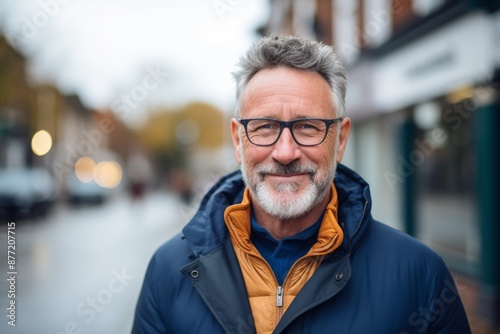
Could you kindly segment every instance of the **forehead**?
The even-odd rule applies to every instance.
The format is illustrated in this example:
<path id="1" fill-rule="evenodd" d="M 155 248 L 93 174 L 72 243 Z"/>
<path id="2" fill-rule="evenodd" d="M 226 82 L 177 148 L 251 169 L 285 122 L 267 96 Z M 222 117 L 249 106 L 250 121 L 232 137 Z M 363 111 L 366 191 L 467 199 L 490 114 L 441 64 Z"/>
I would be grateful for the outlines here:
<path id="1" fill-rule="evenodd" d="M 242 101 L 242 117 L 268 117 L 285 118 L 314 117 L 331 118 L 335 114 L 334 110 L 333 99 L 329 85 L 323 77 L 316 72 L 311 72 L 282 67 L 270 69 L 264 69 L 255 74 L 249 82 L 245 90 Z"/>

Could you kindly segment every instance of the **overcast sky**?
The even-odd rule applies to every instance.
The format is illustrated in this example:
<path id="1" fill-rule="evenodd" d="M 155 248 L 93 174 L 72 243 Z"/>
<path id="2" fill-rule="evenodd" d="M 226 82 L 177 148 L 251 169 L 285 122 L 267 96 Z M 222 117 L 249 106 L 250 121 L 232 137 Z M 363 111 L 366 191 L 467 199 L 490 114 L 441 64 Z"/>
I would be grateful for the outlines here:
<path id="1" fill-rule="evenodd" d="M 234 83 L 230 74 L 241 53 L 257 38 L 255 30 L 266 22 L 269 12 L 267 0 L 56 0 L 0 0 L 0 26 L 4 34 L 29 59 L 30 71 L 36 80 L 53 82 L 65 93 L 77 93 L 86 105 L 95 109 L 113 105 L 115 109 L 126 108 L 130 111 L 124 120 L 128 123 L 139 123 L 144 120 L 144 105 L 156 105 L 177 106 L 192 100 L 199 100 L 209 102 L 230 113 L 234 100 Z"/>

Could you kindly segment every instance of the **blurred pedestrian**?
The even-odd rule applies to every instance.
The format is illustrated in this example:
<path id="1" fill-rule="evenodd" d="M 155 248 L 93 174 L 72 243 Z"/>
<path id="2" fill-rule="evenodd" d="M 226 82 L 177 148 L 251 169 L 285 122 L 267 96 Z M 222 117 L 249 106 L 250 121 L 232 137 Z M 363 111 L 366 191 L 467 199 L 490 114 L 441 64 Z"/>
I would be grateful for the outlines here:
<path id="1" fill-rule="evenodd" d="M 127 167 L 127 171 L 129 190 L 130 195 L 133 200 L 140 200 L 144 197 L 148 187 L 151 181 L 152 175 L 152 169 L 149 161 L 145 155 L 137 149 L 135 149 L 128 159 Z"/>
<path id="2" fill-rule="evenodd" d="M 166 178 L 168 187 L 174 194 L 178 195 L 181 200 L 186 204 L 190 204 L 194 197 L 192 182 L 192 177 L 189 172 L 184 169 L 176 168 L 171 168 L 167 173 Z"/>
<path id="3" fill-rule="evenodd" d="M 234 75 L 237 83 L 237 111 L 230 124 L 234 149 L 242 170 L 223 177 L 205 196 L 197 213 L 180 234 L 161 247 L 150 262 L 137 306 L 133 333 L 466 333 L 470 333 L 468 321 L 453 279 L 440 256 L 420 242 L 373 219 L 370 212 L 372 203 L 368 184 L 355 172 L 340 164 L 347 144 L 351 123 L 344 110 L 346 73 L 331 47 L 300 37 L 275 36 L 262 38 L 242 57 Z"/>

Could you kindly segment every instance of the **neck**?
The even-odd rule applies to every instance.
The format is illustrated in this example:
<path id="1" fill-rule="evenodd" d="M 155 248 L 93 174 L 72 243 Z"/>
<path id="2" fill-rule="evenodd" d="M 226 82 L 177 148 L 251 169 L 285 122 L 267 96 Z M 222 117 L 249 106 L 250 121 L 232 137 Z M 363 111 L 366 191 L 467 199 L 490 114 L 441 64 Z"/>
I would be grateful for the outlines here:
<path id="1" fill-rule="evenodd" d="M 330 195 L 326 195 L 324 199 L 309 211 L 302 216 L 289 219 L 281 219 L 270 215 L 262 209 L 262 208 L 257 202 L 252 199 L 252 206 L 255 217 L 257 221 L 264 228 L 277 240 L 278 240 L 295 235 L 301 232 L 314 224 L 320 218 L 324 211 L 330 200 Z"/>

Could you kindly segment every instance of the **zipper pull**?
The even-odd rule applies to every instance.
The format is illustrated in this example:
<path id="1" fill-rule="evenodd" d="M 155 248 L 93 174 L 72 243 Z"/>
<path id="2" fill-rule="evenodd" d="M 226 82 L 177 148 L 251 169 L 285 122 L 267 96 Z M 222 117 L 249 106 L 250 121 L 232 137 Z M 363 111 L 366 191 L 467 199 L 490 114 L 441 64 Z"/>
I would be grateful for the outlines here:
<path id="1" fill-rule="evenodd" d="M 278 307 L 282 307 L 283 305 L 283 288 L 280 286 L 278 286 L 277 291 L 277 305 Z"/>

